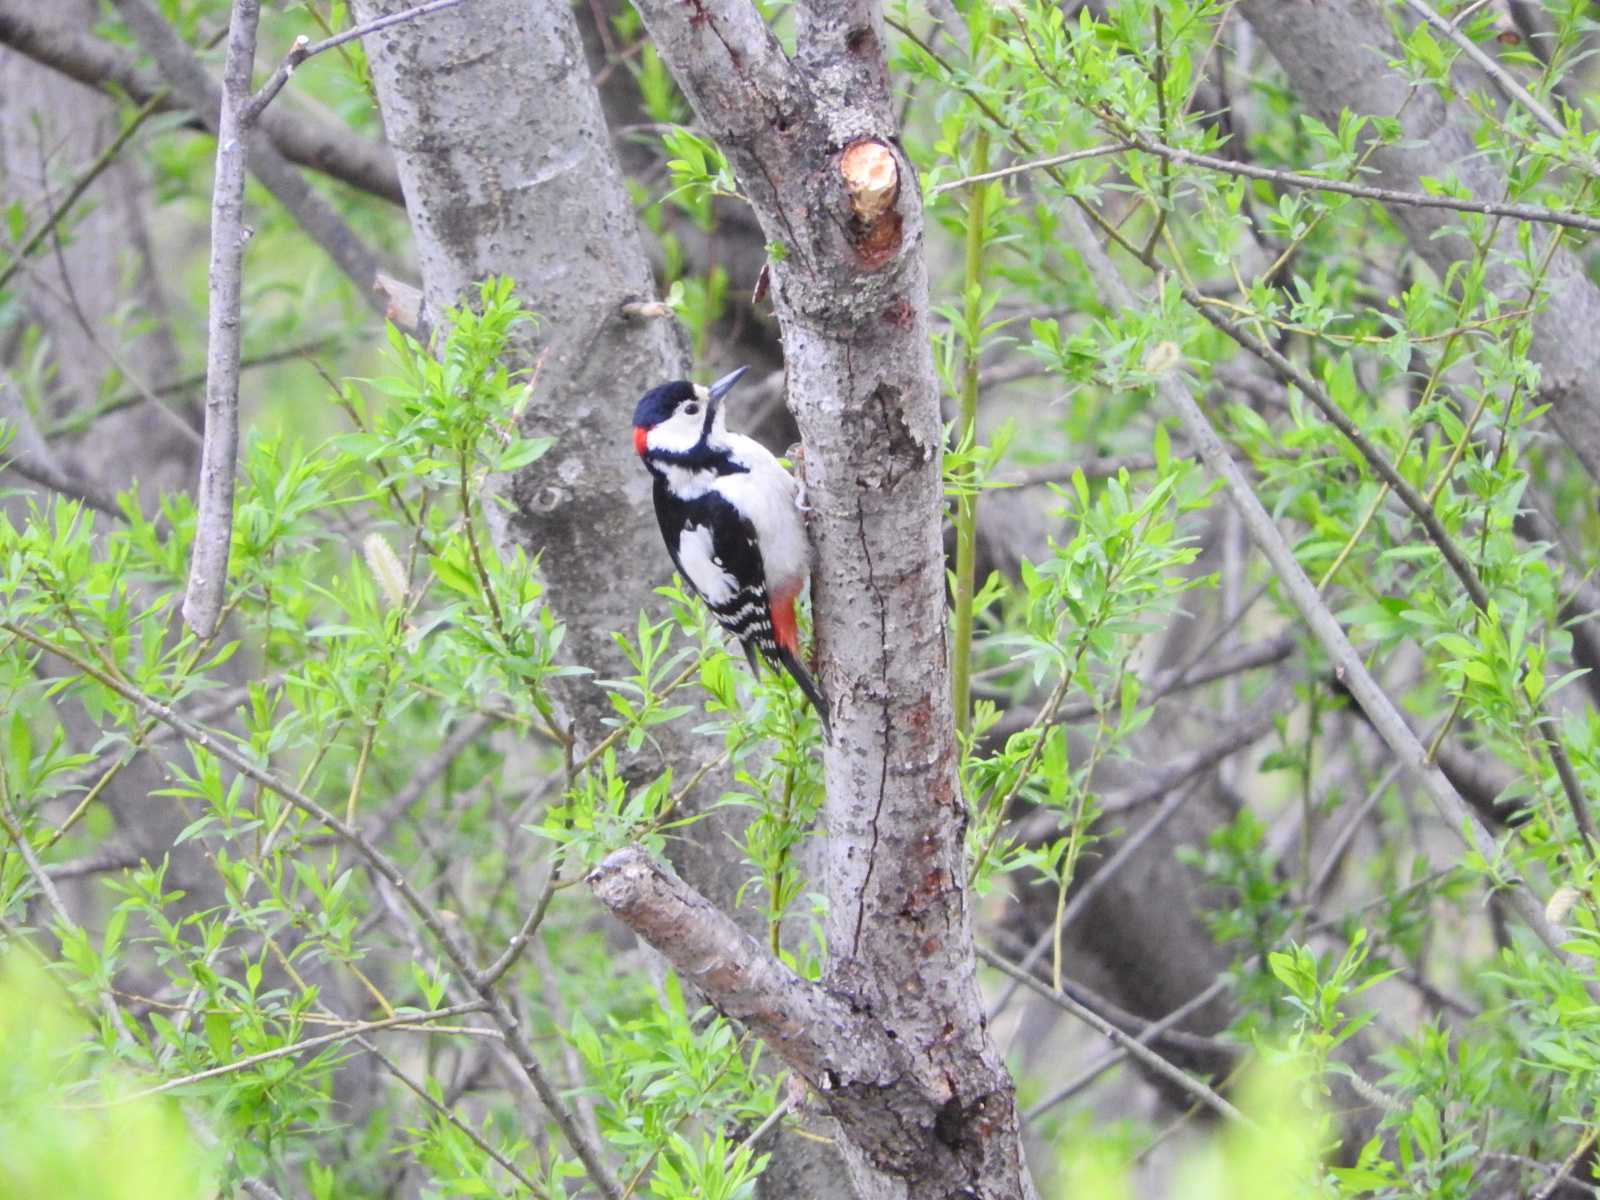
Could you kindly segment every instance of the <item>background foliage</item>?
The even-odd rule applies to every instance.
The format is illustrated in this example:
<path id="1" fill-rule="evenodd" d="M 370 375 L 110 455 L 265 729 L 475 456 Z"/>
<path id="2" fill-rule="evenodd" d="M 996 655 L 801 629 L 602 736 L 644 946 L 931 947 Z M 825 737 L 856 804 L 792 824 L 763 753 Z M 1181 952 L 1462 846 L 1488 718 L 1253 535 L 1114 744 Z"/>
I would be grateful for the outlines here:
<path id="1" fill-rule="evenodd" d="M 1592 482 L 1542 420 L 1528 327 L 1557 238 L 1517 223 L 1518 304 L 1488 287 L 1506 217 L 1456 213 L 1474 253 L 1446 280 L 1419 262 L 1378 202 L 1182 162 L 1153 145 L 1332 180 L 1360 181 L 1371 147 L 1403 138 L 1394 119 L 1309 116 L 1228 0 L 1120 0 L 1110 4 L 890 7 L 894 73 L 930 217 L 937 355 L 949 399 L 953 619 L 973 883 L 988 962 L 1025 963 L 1036 989 L 985 974 L 1029 1122 L 1028 1159 L 1043 1194 L 1212 1195 L 1475 1196 L 1591 1178 L 1600 1054 L 1594 854 L 1574 816 L 1600 787 L 1593 685 L 1575 641 L 1600 528 Z M 0 1142 L 0 1192 L 144 1196 L 78 1148 L 110 1131 L 167 1184 L 159 1194 L 406 1195 L 568 1195 L 585 1176 L 546 1108 L 516 1083 L 474 974 L 492 962 L 531 1045 L 633 1194 L 716 1198 L 754 1195 L 770 1119 L 812 1129 L 812 1110 L 738 1026 L 697 1005 L 570 886 L 612 848 L 665 850 L 683 835 L 685 792 L 725 768 L 743 903 L 787 962 L 815 977 L 825 956 L 809 869 L 821 783 L 814 719 L 792 688 L 748 673 L 677 586 L 617 636 L 633 673 L 596 680 L 562 658 L 563 618 L 545 602 L 536 561 L 496 552 L 486 481 L 547 451 L 515 423 L 539 379 L 498 364 L 527 322 L 508 281 L 487 280 L 427 345 L 388 330 L 267 194 L 252 187 L 244 314 L 250 429 L 241 464 L 227 623 L 199 641 L 176 619 L 195 511 L 183 491 L 130 486 L 110 514 L 17 484 L 0 519 L 0 847 Z M 751 238 L 727 164 L 703 137 L 629 9 L 585 13 L 661 286 L 709 375 L 774 337 L 731 248 Z M 1154 390 L 1172 372 L 1189 381 L 1360 653 L 1496 834 L 1495 858 L 1467 851 L 1365 724 Z M 1190 990 L 1211 1007 L 1156 1052 L 1234 1099 L 1226 1117 L 1063 1017 L 1070 998 L 1136 1035 L 1159 1016 L 1076 939 L 1089 905 L 1140 854 L 1188 881 L 1143 897 L 1131 919 L 1157 927 L 1181 909 L 1204 931 L 1217 972 Z M 144 120 L 126 150 L 151 205 L 168 307 L 143 312 L 131 298 L 99 337 L 125 354 L 159 326 L 184 368 L 165 402 L 188 421 L 203 344 L 211 146 L 169 115 Z M 1591 215 L 1595 134 L 1577 109 L 1558 139 L 1520 108 L 1450 76 L 1458 45 L 1389 10 L 1415 93 L 1455 100 L 1512 201 Z M 63 409 L 52 330 L 25 301 L 38 280 L 25 258 L 0 295 L 7 378 L 22 407 L 0 438 L 33 430 L 64 447 L 145 389 L 114 363 Z M 1550 2 L 1541 41 L 1510 40 L 1498 5 L 1469 5 L 1461 26 L 1548 104 L 1586 93 L 1587 5 Z M 293 83 L 361 133 L 378 130 L 361 49 L 352 43 Z M 380 200 L 322 183 L 343 218 L 403 263 L 404 214 Z M 615 715 L 604 743 L 576 748 L 555 713 L 568 686 L 604 687 Z M 1112 313 L 1072 230 L 1084 215 L 1148 304 Z M 1496 893 L 1516 880 L 1534 888 L 1570 939 L 1563 958 L 1508 921 Z M 349 22 L 343 6 L 306 0 L 266 14 L 268 50 Z M 193 45 L 208 46 L 227 18 L 222 0 L 164 0 L 163 10 Z M 700 770 L 662 772 L 652 733 L 669 721 L 694 727 Z M 167 855 L 133 854 L 129 830 L 157 808 L 180 817 Z M 20 194 L 5 203 L 8 254 L 47 213 Z M 109 805 L 120 774 L 154 761 L 158 787 Z M 1432 530 L 1398 502 L 1375 457 L 1426 500 Z M 65 143 L 47 161 L 59 186 L 93 155 Z M 1270 346 L 1306 384 L 1287 386 L 1247 345 Z M 1442 551 L 1448 545 L 1482 584 L 1481 605 Z M 762 431 L 775 446 L 790 433 L 770 405 Z M 1180 838 L 1166 820 L 1212 799 Z M 97 35 L 133 45 L 108 8 Z M 1073 159 L 980 181 L 999 166 Z M 51 237 L 74 239 L 79 209 Z"/>

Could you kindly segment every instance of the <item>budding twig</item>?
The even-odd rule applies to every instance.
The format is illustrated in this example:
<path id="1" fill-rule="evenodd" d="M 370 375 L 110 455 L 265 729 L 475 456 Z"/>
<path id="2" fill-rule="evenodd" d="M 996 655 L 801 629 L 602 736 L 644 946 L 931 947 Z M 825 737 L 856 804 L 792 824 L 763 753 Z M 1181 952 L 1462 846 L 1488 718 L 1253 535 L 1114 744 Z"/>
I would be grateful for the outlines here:
<path id="1" fill-rule="evenodd" d="M 404 11 L 384 16 L 313 43 L 304 35 L 298 36 L 274 73 L 250 100 L 243 113 L 245 126 L 251 126 L 287 83 L 296 68 L 309 59 L 356 39 L 460 4 L 464 0 L 432 0 Z"/>

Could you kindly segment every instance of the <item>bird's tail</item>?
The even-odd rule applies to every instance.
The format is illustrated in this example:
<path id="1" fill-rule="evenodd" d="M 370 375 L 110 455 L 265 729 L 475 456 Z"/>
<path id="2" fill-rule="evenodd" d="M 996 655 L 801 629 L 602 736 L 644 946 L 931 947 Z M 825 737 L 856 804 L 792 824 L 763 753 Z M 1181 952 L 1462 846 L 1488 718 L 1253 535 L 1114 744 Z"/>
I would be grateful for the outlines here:
<path id="1" fill-rule="evenodd" d="M 814 681 L 794 652 L 780 643 L 777 650 L 776 658 L 790 674 L 816 711 L 824 732 L 825 740 L 831 742 L 831 726 L 829 718 L 827 701 Z"/>

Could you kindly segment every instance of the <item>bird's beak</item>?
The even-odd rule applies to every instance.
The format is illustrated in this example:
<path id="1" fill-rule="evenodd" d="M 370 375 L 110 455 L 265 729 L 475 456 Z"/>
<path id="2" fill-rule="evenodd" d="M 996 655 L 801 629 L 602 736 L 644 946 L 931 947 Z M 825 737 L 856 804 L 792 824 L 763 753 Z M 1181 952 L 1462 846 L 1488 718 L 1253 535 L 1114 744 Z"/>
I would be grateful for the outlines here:
<path id="1" fill-rule="evenodd" d="M 738 381 L 748 370 L 748 366 L 742 366 L 712 384 L 708 390 L 708 402 L 707 428 L 709 429 L 713 421 L 718 407 L 724 395 L 731 390 Z"/>

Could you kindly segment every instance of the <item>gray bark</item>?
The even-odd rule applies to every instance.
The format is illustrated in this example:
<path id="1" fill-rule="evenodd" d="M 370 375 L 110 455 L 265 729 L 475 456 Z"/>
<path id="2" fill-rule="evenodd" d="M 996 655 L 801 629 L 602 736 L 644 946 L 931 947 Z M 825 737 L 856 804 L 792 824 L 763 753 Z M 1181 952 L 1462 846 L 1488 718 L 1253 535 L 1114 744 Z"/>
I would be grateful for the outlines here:
<path id="1" fill-rule="evenodd" d="M 1402 56 L 1382 7 L 1372 0 L 1242 0 L 1240 10 L 1284 69 L 1307 107 L 1333 128 L 1342 110 L 1389 117 L 1399 114 L 1404 130 L 1403 139 L 1372 154 L 1365 183 L 1420 192 L 1422 177 L 1457 178 L 1476 198 L 1499 199 L 1505 194 L 1506 180 L 1490 159 L 1480 153 L 1473 136 L 1474 116 L 1430 87 L 1412 90 L 1403 75 L 1387 63 Z M 1541 368 L 1539 399 L 1550 406 L 1550 422 L 1592 476 L 1600 480 L 1600 342 L 1600 291 L 1589 280 L 1577 255 L 1558 249 L 1547 270 L 1543 304 L 1533 318 L 1530 356 Z M 1429 208 L 1390 206 L 1390 216 L 1407 237 L 1414 252 L 1442 278 L 1452 264 L 1468 261 L 1473 253 L 1464 237 L 1443 232 L 1461 222 L 1451 213 Z M 1517 232 L 1507 225 L 1490 253 L 1485 282 L 1509 305 L 1526 301 L 1526 275 L 1518 266 Z M 1482 79 L 1472 68 L 1457 67 L 1458 82 L 1475 89 Z M 1533 231 L 1536 254 L 1546 245 L 1547 230 Z"/>
<path id="2" fill-rule="evenodd" d="M 911 165 L 897 152 L 879 15 L 871 4 L 817 2 L 797 7 L 798 55 L 790 62 L 752 4 L 737 0 L 684 6 L 670 0 L 639 0 L 646 26 L 707 130 L 722 146 L 769 239 L 788 251 L 772 268 L 772 297 L 783 334 L 791 401 L 802 433 L 818 569 L 812 584 L 820 677 L 832 701 L 834 740 L 825 752 L 829 971 L 824 982 L 913 1052 L 891 1091 L 876 1073 L 882 1061 L 869 1053 L 843 1062 L 824 1099 L 839 1117 L 858 1184 L 874 1195 L 1028 1196 L 1012 1084 L 986 1031 L 977 983 L 963 851 L 966 812 L 957 777 L 946 638 L 939 397 L 930 348 L 919 192 Z"/>

